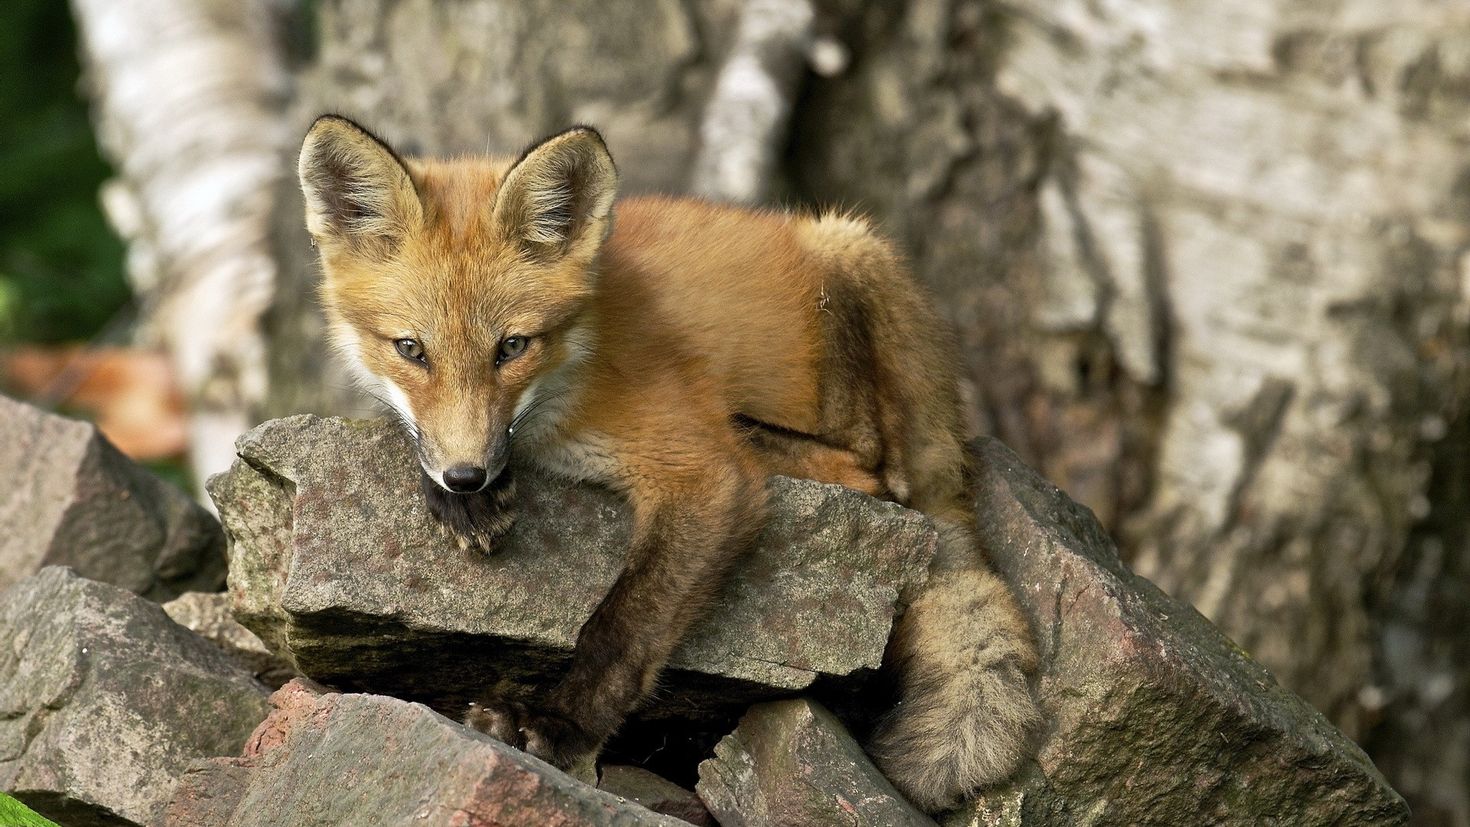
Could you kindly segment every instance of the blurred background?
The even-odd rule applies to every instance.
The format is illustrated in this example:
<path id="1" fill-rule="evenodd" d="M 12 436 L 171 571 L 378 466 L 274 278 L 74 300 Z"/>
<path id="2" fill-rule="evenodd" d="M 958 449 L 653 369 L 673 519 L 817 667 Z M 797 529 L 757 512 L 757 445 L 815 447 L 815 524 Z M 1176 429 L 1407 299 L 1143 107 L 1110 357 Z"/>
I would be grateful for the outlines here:
<path id="1" fill-rule="evenodd" d="M 976 431 L 998 436 L 1101 518 L 1133 568 L 1195 606 L 1365 747 L 1425 825 L 1470 825 L 1470 207 L 1470 4 L 1462 0 L 649 0 L 636 4 L 555 0 L 6 0 L 0 21 L 0 389 L 98 422 L 120 447 L 190 488 L 229 464 L 234 436 L 264 418 L 298 412 L 369 413 L 327 356 L 311 289 L 316 273 L 293 176 L 295 151 L 309 121 L 323 110 L 352 115 L 408 153 L 515 152 L 534 138 L 581 121 L 603 129 L 630 192 L 673 191 L 754 203 L 839 205 L 867 213 L 899 239 L 963 337 L 966 391 Z"/>

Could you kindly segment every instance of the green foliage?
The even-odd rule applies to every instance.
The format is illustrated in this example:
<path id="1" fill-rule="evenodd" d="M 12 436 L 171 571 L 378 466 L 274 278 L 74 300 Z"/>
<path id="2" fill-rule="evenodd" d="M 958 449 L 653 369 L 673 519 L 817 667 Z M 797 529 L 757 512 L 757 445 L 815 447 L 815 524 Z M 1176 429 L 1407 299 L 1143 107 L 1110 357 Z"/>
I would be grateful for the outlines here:
<path id="1" fill-rule="evenodd" d="M 85 104 L 78 96 L 79 72 L 75 28 L 66 3 L 55 0 L 4 0 L 0 38 L 0 193 L 0 338 L 50 342 L 87 338 L 98 331 L 130 297 L 123 275 L 123 246 L 106 225 L 96 194 L 108 171 L 95 146 Z"/>
<path id="2" fill-rule="evenodd" d="M 42 817 L 15 799 L 0 792 L 0 827 L 60 827 L 56 823 Z"/>

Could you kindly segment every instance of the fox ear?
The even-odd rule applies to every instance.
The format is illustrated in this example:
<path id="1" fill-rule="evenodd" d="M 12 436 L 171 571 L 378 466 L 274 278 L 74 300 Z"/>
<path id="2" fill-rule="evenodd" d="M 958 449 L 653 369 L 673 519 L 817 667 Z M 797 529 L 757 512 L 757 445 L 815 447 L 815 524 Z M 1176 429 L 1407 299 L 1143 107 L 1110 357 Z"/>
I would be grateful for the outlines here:
<path id="1" fill-rule="evenodd" d="M 571 257 L 591 262 L 611 227 L 611 209 L 617 186 L 617 170 L 600 134 L 592 128 L 578 126 L 546 139 L 527 150 L 508 172 L 495 200 L 493 220 L 530 255 L 543 261 Z"/>
<path id="2" fill-rule="evenodd" d="M 353 121 L 336 115 L 324 115 L 316 120 L 304 139 L 298 170 L 305 200 L 307 229 L 320 246 L 347 245 L 361 252 L 391 252 L 422 220 L 423 210 L 412 180 L 404 164 L 386 144 Z"/>

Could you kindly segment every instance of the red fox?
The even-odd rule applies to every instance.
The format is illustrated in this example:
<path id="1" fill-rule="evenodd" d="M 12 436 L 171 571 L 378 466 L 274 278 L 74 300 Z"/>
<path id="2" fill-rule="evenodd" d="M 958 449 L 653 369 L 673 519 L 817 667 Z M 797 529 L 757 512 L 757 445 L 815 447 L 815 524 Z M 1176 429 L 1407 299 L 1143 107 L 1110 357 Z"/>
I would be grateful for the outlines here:
<path id="1" fill-rule="evenodd" d="M 551 136 L 514 158 L 405 159 L 354 122 L 329 114 L 318 119 L 305 137 L 299 166 L 308 226 L 323 263 L 321 295 L 333 338 L 363 383 L 395 412 L 415 439 L 430 508 L 462 545 L 488 550 L 513 519 L 509 458 L 612 488 L 630 501 L 635 526 L 623 573 L 580 631 L 569 670 L 558 684 L 534 705 L 493 696 L 472 707 L 466 722 L 563 768 L 588 770 L 604 742 L 650 692 L 664 664 L 762 522 L 766 479 L 774 473 L 840 484 L 923 511 L 939 527 L 940 547 L 928 584 L 896 626 L 885 667 L 895 670 L 898 702 L 879 724 L 868 749 L 896 786 L 922 808 L 939 811 L 979 787 L 1006 779 L 1025 757 L 1039 716 L 1028 682 L 1037 661 L 1027 621 L 978 548 L 952 338 L 891 245 L 859 218 L 838 214 L 804 216 L 663 197 L 615 199 L 618 175 L 602 136 L 580 126 Z"/>

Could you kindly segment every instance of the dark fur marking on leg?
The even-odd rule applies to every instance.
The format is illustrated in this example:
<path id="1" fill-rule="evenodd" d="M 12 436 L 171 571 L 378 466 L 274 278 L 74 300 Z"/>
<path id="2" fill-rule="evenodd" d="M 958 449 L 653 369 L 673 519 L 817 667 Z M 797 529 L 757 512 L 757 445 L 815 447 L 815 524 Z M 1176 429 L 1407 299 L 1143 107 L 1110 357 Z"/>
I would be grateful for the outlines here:
<path id="1" fill-rule="evenodd" d="M 764 508 L 764 486 L 750 478 L 725 495 L 711 509 L 661 508 L 652 514 L 643 536 L 631 547 L 626 568 L 579 633 L 571 669 L 542 703 L 547 717 L 564 719 L 573 725 L 564 731 L 547 733 L 548 737 L 572 739 L 570 744 L 552 744 L 548 750 L 558 756 L 573 754 L 584 748 L 598 749 L 647 695 L 668 658 L 690 627 L 710 606 L 736 560 L 747 549 L 761 525 Z"/>
<path id="2" fill-rule="evenodd" d="M 493 543 L 505 535 L 515 522 L 516 515 L 513 508 L 516 486 L 511 470 L 507 469 L 483 490 L 470 494 L 459 494 L 446 491 L 425 474 L 421 474 L 421 485 L 429 510 L 446 530 L 455 537 L 463 548 L 475 548 L 483 552 L 491 552 Z"/>

